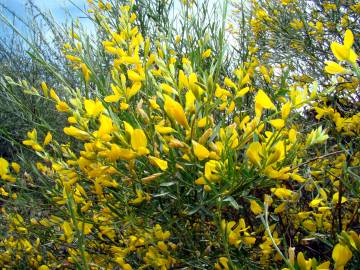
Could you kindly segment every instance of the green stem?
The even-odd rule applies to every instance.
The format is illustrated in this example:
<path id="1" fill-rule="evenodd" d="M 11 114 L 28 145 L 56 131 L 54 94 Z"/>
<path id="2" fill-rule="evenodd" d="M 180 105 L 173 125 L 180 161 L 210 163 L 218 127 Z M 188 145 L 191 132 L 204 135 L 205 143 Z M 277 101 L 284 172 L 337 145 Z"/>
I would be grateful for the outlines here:
<path id="1" fill-rule="evenodd" d="M 267 233 L 275 249 L 286 263 L 291 270 L 295 270 L 295 268 L 285 256 L 281 251 L 275 242 L 272 235 L 269 224 L 268 223 L 268 205 L 269 204 L 265 203 L 265 218 L 262 214 L 261 219 L 261 220 L 265 227 Z"/>

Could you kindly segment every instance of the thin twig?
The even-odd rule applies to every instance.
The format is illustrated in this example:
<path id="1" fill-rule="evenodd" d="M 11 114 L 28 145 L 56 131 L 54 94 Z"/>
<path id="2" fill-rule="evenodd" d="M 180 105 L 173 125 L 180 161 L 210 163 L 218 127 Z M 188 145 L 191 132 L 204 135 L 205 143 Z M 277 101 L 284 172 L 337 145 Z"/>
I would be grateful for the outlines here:
<path id="1" fill-rule="evenodd" d="M 317 157 L 315 157 L 304 162 L 290 169 L 288 172 L 291 172 L 297 169 L 298 168 L 303 166 L 314 161 L 325 158 L 329 156 L 330 156 L 334 155 L 339 154 L 345 151 L 346 150 L 340 150 L 338 151 L 333 152 Z"/>

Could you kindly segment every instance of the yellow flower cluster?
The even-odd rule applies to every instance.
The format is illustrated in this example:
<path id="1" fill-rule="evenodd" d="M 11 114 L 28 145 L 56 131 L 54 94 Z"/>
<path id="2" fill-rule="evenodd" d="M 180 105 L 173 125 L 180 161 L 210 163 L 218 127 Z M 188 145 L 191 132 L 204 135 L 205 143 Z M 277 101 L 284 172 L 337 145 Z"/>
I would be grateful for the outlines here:
<path id="1" fill-rule="evenodd" d="M 343 115 L 327 103 L 327 90 L 318 90 L 315 84 L 288 82 L 286 91 L 279 84 L 279 75 L 284 69 L 274 70 L 253 57 L 228 73 L 219 75 L 215 68 L 204 70 L 187 55 L 175 50 L 175 45 L 143 37 L 136 23 L 137 16 L 132 4 L 115 9 L 109 2 L 89 0 L 90 12 L 105 34 L 102 46 L 109 62 L 109 83 L 97 85 L 98 75 L 87 61 L 80 38 L 73 32 L 74 44 L 64 44 L 64 54 L 70 65 L 84 81 L 85 96 L 75 89 L 68 89 L 70 95 L 63 95 L 51 88 L 49 94 L 57 110 L 67 116 L 67 126 L 63 128 L 63 138 L 55 140 L 55 135 L 35 129 L 29 131 L 23 143 L 34 151 L 41 160 L 35 164 L 38 174 L 35 180 L 21 172 L 20 166 L 0 158 L 1 197 L 7 200 L 24 200 L 16 196 L 18 185 L 33 191 L 44 180 L 43 199 L 51 203 L 50 209 L 26 210 L 4 206 L 2 212 L 6 234 L 0 239 L 0 264 L 9 269 L 22 264 L 42 270 L 62 268 L 97 269 L 241 269 L 244 262 L 256 261 L 260 268 L 309 269 L 342 269 L 360 256 L 360 242 L 356 227 L 359 221 L 358 210 L 358 184 L 354 184 L 360 161 L 359 151 L 347 138 L 359 135 L 359 114 Z M 335 74 L 354 74 L 358 69 L 352 31 L 345 32 L 344 44 L 333 43 L 331 49 L 337 59 L 352 64 L 346 72 L 335 62 L 327 62 L 326 71 Z M 335 125 L 316 124 L 308 125 L 300 121 L 309 107 L 316 112 L 315 120 L 330 119 Z M 255 34 L 260 31 L 258 24 L 270 23 L 273 19 L 260 7 L 251 23 Z M 214 56 L 212 49 L 201 51 L 198 61 L 205 67 Z M 299 32 L 305 27 L 303 22 L 295 19 L 289 25 Z M 271 88 L 259 88 L 256 83 L 259 78 Z M 43 96 L 48 97 L 48 85 L 41 83 Z M 320 34 L 323 25 L 316 23 L 312 26 Z M 294 1 L 278 1 L 285 7 L 291 6 Z M 102 94 L 95 95 L 97 87 L 104 87 Z M 338 145 L 332 141 L 338 138 Z"/>

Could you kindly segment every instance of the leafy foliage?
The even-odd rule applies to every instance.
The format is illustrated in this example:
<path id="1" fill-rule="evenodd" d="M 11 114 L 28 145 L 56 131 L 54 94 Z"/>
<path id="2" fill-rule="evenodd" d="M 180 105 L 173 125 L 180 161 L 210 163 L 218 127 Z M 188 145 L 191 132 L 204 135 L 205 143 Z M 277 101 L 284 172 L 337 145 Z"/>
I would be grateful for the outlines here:
<path id="1" fill-rule="evenodd" d="M 302 269 L 353 269 L 359 264 L 360 250 L 359 219 L 359 97 L 358 93 L 360 76 L 356 43 L 358 29 L 350 23 L 340 30 L 341 40 L 333 33 L 333 17 L 325 13 L 315 15 L 320 4 L 316 1 L 253 1 L 250 6 L 240 2 L 232 7 L 232 22 L 239 18 L 243 32 L 235 31 L 235 24 L 227 26 L 228 7 L 226 1 L 222 7 L 209 12 L 205 4 L 192 1 L 180 1 L 181 16 L 175 20 L 182 26 L 179 33 L 165 13 L 175 7 L 176 3 L 135 1 L 130 2 L 90 0 L 87 15 L 96 23 L 99 39 L 91 40 L 76 27 L 71 29 L 71 38 L 64 43 L 61 52 L 75 79 L 69 82 L 59 67 L 46 63 L 37 53 L 32 54 L 51 74 L 52 81 L 33 83 L 6 77 L 2 87 L 21 89 L 35 101 L 44 100 L 59 118 L 68 119 L 57 136 L 50 127 L 37 124 L 29 129 L 22 143 L 34 152 L 40 161 L 31 158 L 32 174 L 17 163 L 0 158 L 2 213 L 0 252 L 0 263 L 8 268 L 68 269 Z M 357 18 L 359 11 L 357 5 L 346 2 L 339 11 L 351 22 Z M 321 6 L 330 13 L 337 10 L 330 4 Z M 241 48 L 231 48 L 229 42 L 242 44 Z M 303 40 L 302 47 L 293 46 L 295 40 Z M 145 4 L 150 10 L 142 13 Z M 273 40 L 279 37 L 278 48 Z M 309 27 L 316 28 L 311 35 Z M 318 43 L 325 39 L 328 45 Z M 320 57 L 317 50 L 325 51 Z M 280 33 L 285 26 L 287 33 Z M 282 10 L 283 17 L 276 16 Z M 311 41 L 316 49 L 307 44 Z"/>

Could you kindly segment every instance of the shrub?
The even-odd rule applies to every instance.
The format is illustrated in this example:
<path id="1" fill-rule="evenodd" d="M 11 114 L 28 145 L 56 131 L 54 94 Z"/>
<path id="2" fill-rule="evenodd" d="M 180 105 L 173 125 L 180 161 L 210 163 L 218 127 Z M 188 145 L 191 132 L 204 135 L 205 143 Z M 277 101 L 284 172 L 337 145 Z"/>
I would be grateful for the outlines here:
<path id="1" fill-rule="evenodd" d="M 54 139 L 51 132 L 41 135 L 33 128 L 22 143 L 32 149 L 40 158 L 35 176 L 25 172 L 16 164 L 0 158 L 1 193 L 4 203 L 2 207 L 2 239 L 0 243 L 0 263 L 8 268 L 131 269 L 243 269 L 263 268 L 302 269 L 340 269 L 355 267 L 359 261 L 359 148 L 358 144 L 359 114 L 345 115 L 334 109 L 327 99 L 336 91 L 336 86 L 324 87 L 313 82 L 300 84 L 287 78 L 285 66 L 273 73 L 253 56 L 236 66 L 230 62 L 223 40 L 216 41 L 214 47 L 205 42 L 192 43 L 189 35 L 152 40 L 144 35 L 137 25 L 136 4 L 113 6 L 110 2 L 90 1 L 89 13 L 104 31 L 103 49 L 106 53 L 104 73 L 94 69 L 82 39 L 73 31 L 74 42 L 65 44 L 64 56 L 79 78 L 76 87 L 58 85 L 53 87 L 43 82 L 41 89 L 31 88 L 23 84 L 18 86 L 35 97 L 42 97 L 54 103 L 56 110 L 67 117 L 68 124 L 63 129 L 62 143 Z M 343 81 L 349 76 L 360 78 L 352 30 L 346 30 L 342 44 L 333 42 L 331 48 L 337 62 L 326 62 L 325 70 Z M 196 4 L 183 1 L 184 10 L 188 16 Z M 216 38 L 225 38 L 222 25 Z M 66 89 L 67 95 L 59 95 L 58 87 Z M 357 91 L 349 95 L 358 102 Z M 180 51 L 179 43 L 185 43 L 186 49 Z M 306 114 L 315 111 L 314 120 Z"/>

